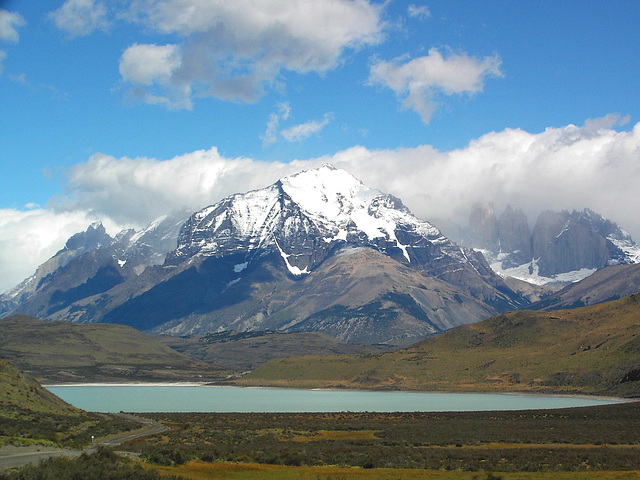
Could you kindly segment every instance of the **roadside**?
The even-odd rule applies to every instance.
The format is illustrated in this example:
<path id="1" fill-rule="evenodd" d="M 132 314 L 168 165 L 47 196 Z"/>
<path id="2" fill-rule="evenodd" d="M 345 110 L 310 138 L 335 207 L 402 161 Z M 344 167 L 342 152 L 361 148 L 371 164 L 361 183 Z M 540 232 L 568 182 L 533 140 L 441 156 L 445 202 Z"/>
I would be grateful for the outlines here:
<path id="1" fill-rule="evenodd" d="M 168 427 L 145 418 L 129 414 L 118 413 L 117 416 L 127 419 L 142 425 L 139 429 L 95 439 L 92 444 L 82 449 L 68 449 L 39 445 L 20 446 L 8 445 L 0 447 L 0 471 L 29 464 L 34 464 L 48 458 L 56 457 L 77 458 L 83 453 L 91 453 L 95 451 L 100 447 L 114 447 L 127 442 L 143 437 L 158 434 L 168 430 Z"/>

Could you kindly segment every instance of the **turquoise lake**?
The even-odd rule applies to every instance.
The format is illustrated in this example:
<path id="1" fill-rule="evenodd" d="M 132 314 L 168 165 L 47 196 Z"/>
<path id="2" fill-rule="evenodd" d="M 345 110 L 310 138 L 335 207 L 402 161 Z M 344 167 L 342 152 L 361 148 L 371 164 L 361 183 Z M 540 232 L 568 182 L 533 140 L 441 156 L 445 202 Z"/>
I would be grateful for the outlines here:
<path id="1" fill-rule="evenodd" d="M 70 386 L 47 386 L 48 390 L 76 407 L 95 412 L 243 412 L 334 412 L 349 411 L 353 412 L 438 411 L 480 411 L 503 410 L 544 409 L 589 406 L 617 403 L 615 400 L 579 397 L 533 395 L 428 393 L 357 391 L 219 387 L 184 385 L 74 385 Z"/>

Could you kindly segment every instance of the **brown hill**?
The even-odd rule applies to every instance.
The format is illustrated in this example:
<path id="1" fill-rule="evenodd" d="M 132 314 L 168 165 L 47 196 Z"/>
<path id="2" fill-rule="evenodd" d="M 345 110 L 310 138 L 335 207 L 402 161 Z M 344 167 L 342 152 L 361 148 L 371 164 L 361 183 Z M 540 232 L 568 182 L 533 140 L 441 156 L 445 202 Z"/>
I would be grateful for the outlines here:
<path id="1" fill-rule="evenodd" d="M 67 322 L 47 322 L 28 316 L 17 315 L 0 320 L 0 355 L 40 380 L 51 383 L 66 382 L 111 381 L 210 381 L 226 376 L 223 370 L 201 361 L 195 360 L 168 347 L 152 336 L 146 335 L 130 327 L 120 325 L 102 324 L 80 325 Z"/>
<path id="2" fill-rule="evenodd" d="M 244 385 L 276 385 L 283 386 L 371 388 L 458 391 L 508 391 L 574 393 L 640 396 L 640 294 L 615 301 L 583 308 L 550 312 L 520 311 L 499 315 L 483 322 L 459 327 L 421 342 L 405 350 L 376 355 L 312 356 L 274 360 L 257 369 L 238 382 Z"/>

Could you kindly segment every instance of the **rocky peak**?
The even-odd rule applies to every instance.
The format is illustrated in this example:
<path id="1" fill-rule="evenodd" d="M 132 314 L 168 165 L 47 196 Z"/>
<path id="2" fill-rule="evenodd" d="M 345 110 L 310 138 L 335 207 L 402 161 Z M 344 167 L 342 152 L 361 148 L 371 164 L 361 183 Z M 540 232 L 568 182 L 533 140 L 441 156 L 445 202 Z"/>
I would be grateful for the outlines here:
<path id="1" fill-rule="evenodd" d="M 515 266 L 529 262 L 532 257 L 531 234 L 526 214 L 521 209 L 515 210 L 509 205 L 498 219 L 498 239 L 500 251 L 507 254 L 502 265 Z"/>
<path id="2" fill-rule="evenodd" d="M 102 246 L 111 244 L 113 238 L 109 235 L 107 233 L 101 222 L 95 222 L 88 227 L 86 231 L 78 233 L 68 239 L 64 248 L 63 251 L 89 251 Z"/>

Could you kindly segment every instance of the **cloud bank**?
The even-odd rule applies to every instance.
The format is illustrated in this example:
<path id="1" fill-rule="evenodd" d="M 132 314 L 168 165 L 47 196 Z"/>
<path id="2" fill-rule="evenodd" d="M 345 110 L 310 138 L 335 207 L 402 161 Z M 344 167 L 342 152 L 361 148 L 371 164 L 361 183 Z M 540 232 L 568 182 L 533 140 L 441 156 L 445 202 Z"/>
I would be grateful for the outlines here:
<path id="1" fill-rule="evenodd" d="M 589 121 L 582 127 L 571 125 L 532 134 L 518 128 L 489 133 L 471 142 L 466 148 L 441 152 L 428 145 L 402 149 L 372 150 L 358 146 L 327 156 L 289 162 L 264 162 L 244 157 L 226 158 L 214 148 L 192 152 L 165 160 L 146 158 L 117 158 L 103 154 L 93 155 L 87 162 L 74 166 L 67 174 L 68 193 L 64 198 L 52 199 L 50 207 L 30 212 L 0 211 L 0 267 L 5 274 L 1 288 L 8 288 L 18 283 L 59 248 L 72 233 L 83 230 L 95 219 L 109 220 L 111 225 L 144 226 L 156 217 L 182 207 L 199 209 L 216 202 L 228 195 L 264 187 L 287 175 L 328 162 L 348 171 L 371 187 L 400 197 L 413 213 L 439 226 L 455 223 L 466 224 L 471 206 L 478 202 L 492 202 L 499 213 L 509 204 L 526 212 L 532 222 L 542 210 L 578 209 L 589 208 L 615 221 L 640 241 L 640 219 L 635 208 L 640 202 L 640 122 L 628 131 L 617 131 L 613 127 L 629 120 L 615 115 Z M 16 268 L 15 258 L 30 259 L 29 267 Z M 48 222 L 55 226 L 49 233 Z"/>

